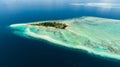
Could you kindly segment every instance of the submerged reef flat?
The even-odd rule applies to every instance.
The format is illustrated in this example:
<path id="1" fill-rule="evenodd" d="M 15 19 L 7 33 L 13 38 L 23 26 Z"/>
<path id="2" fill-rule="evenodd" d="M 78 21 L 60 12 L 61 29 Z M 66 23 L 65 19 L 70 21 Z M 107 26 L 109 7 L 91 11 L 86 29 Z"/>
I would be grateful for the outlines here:
<path id="1" fill-rule="evenodd" d="M 110 58 L 119 59 L 120 61 L 120 20 L 108 19 L 104 18 L 92 17 L 80 17 L 82 18 L 77 18 L 64 20 L 46 21 L 44 21 L 28 23 L 14 24 L 10 25 L 10 28 L 14 29 L 14 33 L 26 37 L 24 36 L 28 36 L 32 38 L 43 39 L 51 42 L 54 43 L 71 48 L 79 49 L 82 50 L 86 51 L 91 54 L 93 54 L 97 56 L 100 56 Z"/>

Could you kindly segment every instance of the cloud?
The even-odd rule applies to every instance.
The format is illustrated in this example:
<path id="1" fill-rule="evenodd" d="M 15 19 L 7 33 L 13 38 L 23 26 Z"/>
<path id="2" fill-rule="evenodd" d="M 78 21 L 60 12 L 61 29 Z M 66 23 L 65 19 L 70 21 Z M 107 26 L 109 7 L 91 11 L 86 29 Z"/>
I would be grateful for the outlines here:
<path id="1" fill-rule="evenodd" d="M 90 7 L 94 7 L 107 8 L 120 8 L 120 4 L 107 3 L 72 3 L 69 5 L 78 6 L 83 6 Z"/>

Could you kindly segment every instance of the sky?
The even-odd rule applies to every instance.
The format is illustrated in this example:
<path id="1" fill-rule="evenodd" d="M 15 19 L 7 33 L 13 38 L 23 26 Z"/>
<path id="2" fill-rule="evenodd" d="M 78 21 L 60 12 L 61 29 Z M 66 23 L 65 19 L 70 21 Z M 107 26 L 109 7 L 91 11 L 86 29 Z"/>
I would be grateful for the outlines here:
<path id="1" fill-rule="evenodd" d="M 63 7 L 63 5 L 71 5 L 72 4 L 74 6 L 80 6 L 80 4 L 84 4 L 81 6 L 87 6 L 94 7 L 98 6 L 96 7 L 102 7 L 107 6 L 104 8 L 108 7 L 107 8 L 115 7 L 116 9 L 116 5 L 118 9 L 120 6 L 119 4 L 113 5 L 116 3 L 120 3 L 120 0 L 0 0 L 0 8 L 2 9 L 6 8 L 12 11 L 13 10 L 19 9 L 23 9 L 23 7 L 32 7 L 37 8 L 35 7 L 48 8 L 46 9 L 53 8 L 59 6 L 59 7 Z M 105 5 L 107 4 L 105 3 L 111 3 L 109 4 Z M 114 4 L 111 4 L 112 3 Z"/>
<path id="2" fill-rule="evenodd" d="M 49 5 L 53 5 L 53 4 L 57 5 L 61 5 L 73 3 L 82 3 L 80 2 L 84 3 L 82 2 L 91 3 L 97 3 L 95 2 L 100 3 L 120 3 L 120 0 L 0 0 L 0 6 L 4 6 L 2 5 L 9 7 L 13 7 L 21 5 L 19 4 L 27 5 L 25 6 L 30 5 L 28 6 L 32 5 L 30 6 L 39 5 L 47 5 L 45 6 Z"/>
<path id="3" fill-rule="evenodd" d="M 67 3 L 78 2 L 76 3 L 81 2 L 99 2 L 112 3 L 116 3 L 120 2 L 120 0 L 0 0 L 0 3 L 9 4 L 9 5 L 18 3 L 31 4 L 37 4 L 42 3 L 46 4 L 55 3 Z"/>

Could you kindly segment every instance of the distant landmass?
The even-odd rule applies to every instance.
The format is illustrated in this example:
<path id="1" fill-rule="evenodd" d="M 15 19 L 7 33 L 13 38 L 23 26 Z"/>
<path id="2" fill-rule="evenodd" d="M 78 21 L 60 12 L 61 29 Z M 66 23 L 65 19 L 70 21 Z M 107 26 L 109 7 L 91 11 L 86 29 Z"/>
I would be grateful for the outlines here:
<path id="1" fill-rule="evenodd" d="M 97 56 L 101 56 L 103 57 L 116 59 L 120 60 L 120 20 L 108 19 L 104 18 L 92 17 L 79 17 L 81 18 L 76 18 L 64 20 L 60 20 L 46 21 L 33 22 L 29 23 L 13 24 L 9 27 L 13 29 L 15 34 L 26 37 L 34 38 L 39 39 L 43 39 L 48 41 L 54 43 L 67 47 L 71 48 L 78 49 L 86 51 L 91 54 L 93 54 Z"/>

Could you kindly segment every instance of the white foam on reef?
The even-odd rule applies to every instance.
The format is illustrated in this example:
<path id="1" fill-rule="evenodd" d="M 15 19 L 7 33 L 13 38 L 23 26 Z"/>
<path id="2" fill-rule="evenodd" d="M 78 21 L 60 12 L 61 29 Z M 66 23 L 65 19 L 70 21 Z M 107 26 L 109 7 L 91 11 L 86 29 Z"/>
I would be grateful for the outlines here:
<path id="1" fill-rule="evenodd" d="M 120 44 L 119 39 L 120 41 L 119 35 L 120 35 L 118 31 L 119 30 L 120 20 L 115 20 L 102 18 L 90 17 L 81 17 L 83 18 L 72 19 L 60 21 L 63 23 L 69 23 L 67 24 L 71 26 L 64 30 L 62 30 L 51 28 L 40 27 L 28 26 L 28 24 L 14 24 L 10 25 L 10 27 L 18 30 L 19 29 L 21 33 L 19 34 L 26 36 L 24 35 L 39 39 L 43 39 L 51 42 L 54 43 L 71 48 L 73 48 L 87 51 L 88 53 L 101 56 L 120 60 L 120 53 L 119 55 Z M 36 23 L 38 23 L 37 21 Z M 115 29 L 117 30 L 114 30 Z"/>
<path id="2" fill-rule="evenodd" d="M 28 24 L 12 24 L 12 25 L 9 26 L 12 27 L 23 26 L 24 25 L 24 26 Z"/>

